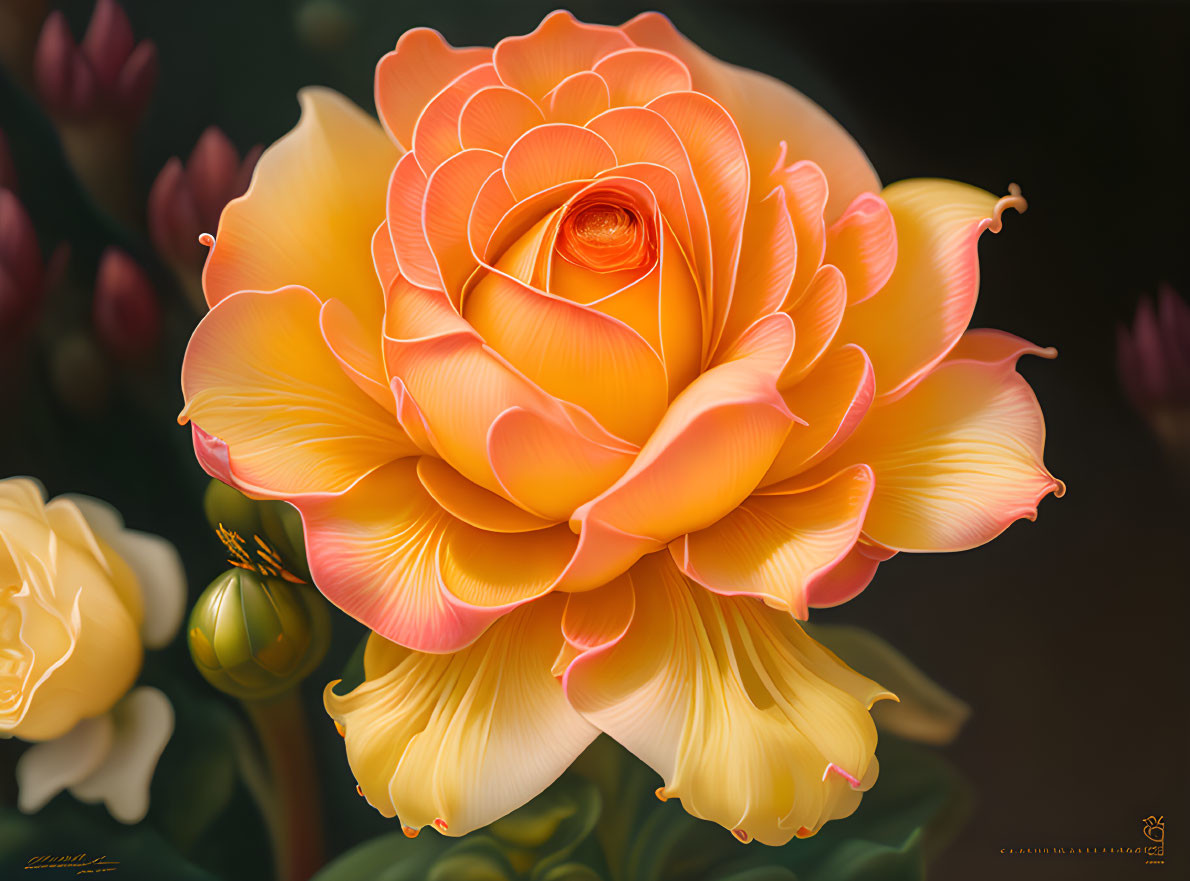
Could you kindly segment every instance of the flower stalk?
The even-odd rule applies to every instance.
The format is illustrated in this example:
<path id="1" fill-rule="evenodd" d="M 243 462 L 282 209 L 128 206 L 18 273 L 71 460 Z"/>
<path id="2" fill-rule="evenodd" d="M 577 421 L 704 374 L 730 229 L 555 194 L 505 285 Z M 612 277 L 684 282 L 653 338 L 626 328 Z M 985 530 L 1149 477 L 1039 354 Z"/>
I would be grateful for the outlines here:
<path id="1" fill-rule="evenodd" d="M 298 690 L 294 689 L 278 697 L 267 700 L 246 700 L 242 702 L 263 749 L 272 785 L 273 808 L 263 812 L 269 826 L 278 881 L 306 881 L 322 866 L 324 859 L 319 787 L 306 716 L 300 702 Z"/>

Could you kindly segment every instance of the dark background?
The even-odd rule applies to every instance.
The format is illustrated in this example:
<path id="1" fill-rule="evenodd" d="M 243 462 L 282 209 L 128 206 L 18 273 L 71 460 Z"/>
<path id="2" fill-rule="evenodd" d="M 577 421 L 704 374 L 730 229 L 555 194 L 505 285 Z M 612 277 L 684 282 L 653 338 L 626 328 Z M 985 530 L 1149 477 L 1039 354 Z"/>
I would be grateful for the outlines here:
<path id="1" fill-rule="evenodd" d="M 973 325 L 1003 328 L 1059 350 L 1058 361 L 1022 364 L 1045 410 L 1049 436 L 1047 464 L 1070 488 L 1065 499 L 1043 501 L 1038 523 L 1018 523 L 988 547 L 955 555 L 895 558 L 857 600 L 817 620 L 864 624 L 887 638 L 974 708 L 974 716 L 948 754 L 971 782 L 977 799 L 971 819 L 932 873 L 937 879 L 1042 881 L 1184 877 L 1187 830 L 1186 724 L 1188 487 L 1122 394 L 1115 373 L 1115 329 L 1163 279 L 1190 295 L 1186 215 L 1190 200 L 1190 16 L 1184 5 L 1051 3 L 1047 4 L 737 3 L 659 3 L 682 31 L 714 55 L 782 77 L 821 103 L 857 137 L 885 182 L 916 176 L 950 177 L 1002 194 L 1010 181 L 1021 184 L 1030 209 L 981 243 L 982 290 Z M 553 3 L 362 0 L 342 3 L 354 20 L 344 41 L 329 47 L 326 29 L 312 43 L 295 24 L 296 3 L 124 1 L 138 35 L 151 37 L 161 49 L 161 79 L 137 148 L 145 187 L 170 155 L 186 155 L 204 126 L 217 123 L 242 148 L 275 140 L 296 122 L 296 89 L 316 82 L 338 88 L 371 110 L 372 65 L 409 26 L 433 25 L 455 44 L 484 44 L 532 29 Z M 84 490 L 123 508 L 131 525 L 165 533 L 191 558 L 210 549 L 195 503 L 202 476 L 188 458 L 188 432 L 141 416 L 145 394 L 172 416 L 182 401 L 175 381 L 186 329 L 175 327 L 160 370 L 167 381 L 117 393 L 104 420 L 82 419 L 50 405 L 3 415 L 0 473 L 36 473 L 53 492 Z M 61 182 L 34 146 L 13 143 L 25 197 L 47 243 L 70 237 L 86 207 L 73 184 Z M 1145 866 L 1137 855 L 1006 856 L 1002 847 L 1133 847 L 1144 844 L 1140 821 L 1151 814 L 1167 818 L 1166 866 Z M 616 2 L 575 2 L 569 6 L 581 19 L 617 23 L 648 7 Z M 0 126 L 28 110 L 14 84 L 0 92 Z M 61 3 L 80 34 L 92 3 Z M 101 241 L 76 248 L 75 271 L 97 258 Z"/>

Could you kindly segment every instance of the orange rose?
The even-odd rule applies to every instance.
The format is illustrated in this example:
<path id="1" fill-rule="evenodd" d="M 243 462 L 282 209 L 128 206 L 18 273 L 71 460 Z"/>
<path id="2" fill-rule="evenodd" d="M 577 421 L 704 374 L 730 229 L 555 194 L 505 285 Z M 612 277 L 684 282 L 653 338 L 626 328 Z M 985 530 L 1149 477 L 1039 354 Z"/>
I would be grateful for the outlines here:
<path id="1" fill-rule="evenodd" d="M 263 155 L 248 193 L 225 209 L 203 279 L 210 311 L 188 349 L 182 380 L 199 458 L 210 473 L 258 497 L 289 499 L 303 514 L 311 573 L 326 597 L 373 629 L 365 683 L 348 696 L 326 695 L 366 798 L 385 814 L 459 835 L 512 809 L 546 786 L 601 729 L 625 744 L 665 777 L 664 795 L 750 839 L 778 844 L 852 811 L 876 773 L 870 703 L 888 694 L 806 637 L 793 618 L 852 597 L 893 552 L 961 550 L 988 541 L 1060 486 L 1042 466 L 1042 414 L 1013 364 L 1031 346 L 999 332 L 966 332 L 977 292 L 977 238 L 1025 200 L 936 179 L 881 186 L 861 150 L 821 109 L 779 81 L 711 59 L 653 13 L 616 28 L 587 25 L 555 12 L 533 33 L 487 48 L 453 49 L 433 30 L 410 30 L 376 68 L 376 103 L 387 136 L 363 113 L 327 90 L 304 91 L 300 125 Z"/>

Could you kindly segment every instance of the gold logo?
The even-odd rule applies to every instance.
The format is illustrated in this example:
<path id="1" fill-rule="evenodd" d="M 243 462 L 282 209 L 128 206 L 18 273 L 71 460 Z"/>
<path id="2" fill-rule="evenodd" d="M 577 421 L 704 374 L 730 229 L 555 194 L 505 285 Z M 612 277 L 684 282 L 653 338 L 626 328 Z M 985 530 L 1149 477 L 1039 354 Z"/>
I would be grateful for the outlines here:
<path id="1" fill-rule="evenodd" d="M 1155 844 L 1146 847 L 1145 852 L 1148 857 L 1164 858 L 1164 816 L 1157 817 L 1150 815 L 1142 821 L 1144 835 Z M 1163 862 L 1163 859 L 1150 859 L 1149 862 Z"/>

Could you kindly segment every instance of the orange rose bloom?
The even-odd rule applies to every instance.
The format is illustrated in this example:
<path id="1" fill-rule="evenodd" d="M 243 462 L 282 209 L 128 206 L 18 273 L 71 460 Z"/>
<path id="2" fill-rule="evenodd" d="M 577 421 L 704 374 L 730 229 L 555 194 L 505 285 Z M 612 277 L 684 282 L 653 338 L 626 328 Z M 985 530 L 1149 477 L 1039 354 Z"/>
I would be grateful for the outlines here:
<path id="1" fill-rule="evenodd" d="M 406 825 L 462 834 L 518 806 L 549 784 L 600 730 L 620 741 L 662 774 L 665 796 L 751 840 L 779 844 L 851 812 L 876 773 L 871 702 L 890 695 L 808 638 L 794 619 L 856 595 L 894 552 L 965 550 L 990 540 L 1061 485 L 1042 466 L 1042 413 L 1014 366 L 1020 353 L 1050 354 L 997 331 L 967 331 L 978 287 L 977 238 L 1025 201 L 942 180 L 906 180 L 883 189 L 861 150 L 820 108 L 781 82 L 709 58 L 655 13 L 609 28 L 552 13 L 534 33 L 487 48 L 454 49 L 430 29 L 410 30 L 376 68 L 376 103 L 383 126 L 327 90 L 304 91 L 300 125 L 263 155 L 248 193 L 225 209 L 203 279 L 211 311 L 194 332 L 182 376 L 198 456 L 210 473 L 254 496 L 290 500 L 303 514 L 312 577 L 331 601 L 372 628 L 364 684 L 348 695 L 326 694 L 365 797 Z"/>

